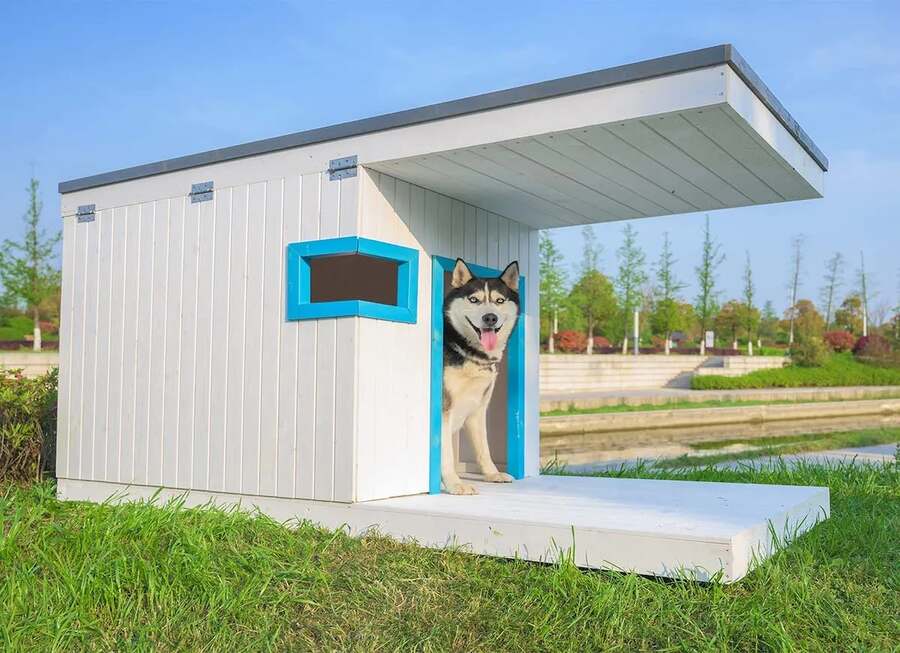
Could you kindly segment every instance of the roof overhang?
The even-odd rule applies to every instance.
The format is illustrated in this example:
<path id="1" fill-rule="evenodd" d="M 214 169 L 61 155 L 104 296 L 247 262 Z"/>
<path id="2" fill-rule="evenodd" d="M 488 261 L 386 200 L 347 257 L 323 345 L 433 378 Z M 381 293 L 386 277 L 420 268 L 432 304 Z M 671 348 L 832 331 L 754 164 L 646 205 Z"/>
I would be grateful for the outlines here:
<path id="1" fill-rule="evenodd" d="M 345 155 L 356 154 L 361 164 L 540 228 L 743 206 L 821 197 L 827 159 L 730 44 L 695 51 L 236 146 L 61 183 L 61 194 L 286 150 L 340 141 Z"/>

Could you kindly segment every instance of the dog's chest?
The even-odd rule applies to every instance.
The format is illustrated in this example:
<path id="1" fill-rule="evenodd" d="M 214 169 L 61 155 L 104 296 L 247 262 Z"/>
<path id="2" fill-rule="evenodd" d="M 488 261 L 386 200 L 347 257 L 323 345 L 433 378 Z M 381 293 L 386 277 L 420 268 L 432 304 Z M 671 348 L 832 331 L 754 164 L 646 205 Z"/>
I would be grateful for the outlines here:
<path id="1" fill-rule="evenodd" d="M 463 366 L 445 367 L 444 374 L 444 392 L 454 410 L 462 410 L 471 409 L 481 404 L 491 389 L 496 378 L 496 372 L 467 362 Z"/>

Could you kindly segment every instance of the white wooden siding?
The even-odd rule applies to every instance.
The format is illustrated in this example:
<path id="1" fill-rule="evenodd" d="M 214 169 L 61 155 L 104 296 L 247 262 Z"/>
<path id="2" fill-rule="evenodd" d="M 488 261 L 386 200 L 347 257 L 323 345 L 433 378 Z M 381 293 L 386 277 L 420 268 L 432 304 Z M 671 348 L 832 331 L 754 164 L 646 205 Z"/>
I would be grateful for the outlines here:
<path id="1" fill-rule="evenodd" d="M 183 195 L 119 206 L 109 206 L 107 188 L 93 191 L 98 210 L 95 222 L 77 223 L 74 216 L 64 217 L 62 329 L 57 472 L 63 478 L 145 484 L 256 495 L 350 501 L 354 498 L 354 475 L 357 317 L 292 323 L 284 320 L 284 253 L 287 243 L 305 239 L 357 233 L 359 180 L 325 181 L 320 173 L 296 173 L 216 189 L 213 201 L 193 204 Z"/>
<path id="2" fill-rule="evenodd" d="M 473 263 L 499 268 L 516 259 L 527 279 L 526 306 L 527 343 L 526 362 L 526 473 L 534 474 L 538 472 L 537 357 L 537 232 L 515 221 L 373 170 L 361 170 L 360 235 L 420 249 L 420 258 L 417 323 L 408 324 L 371 320 L 359 320 L 358 365 L 357 500 L 365 500 L 427 492 L 429 458 L 430 364 L 431 328 L 431 254 L 452 258 L 460 256 Z"/>

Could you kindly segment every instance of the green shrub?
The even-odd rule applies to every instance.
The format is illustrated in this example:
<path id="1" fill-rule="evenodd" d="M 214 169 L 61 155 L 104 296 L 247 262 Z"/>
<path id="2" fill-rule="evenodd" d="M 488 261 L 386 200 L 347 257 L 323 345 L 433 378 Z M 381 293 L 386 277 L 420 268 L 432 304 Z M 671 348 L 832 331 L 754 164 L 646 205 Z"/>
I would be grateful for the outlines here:
<path id="1" fill-rule="evenodd" d="M 791 349 L 790 352 L 791 359 L 793 364 L 800 367 L 820 367 L 828 361 L 829 357 L 829 351 L 828 347 L 822 339 L 817 337 L 804 337 L 797 341 Z"/>
<path id="2" fill-rule="evenodd" d="M 57 385 L 58 374 L 56 368 L 39 378 L 24 378 L 15 370 L 0 369 L 0 482 L 27 482 L 39 480 L 44 472 L 52 473 L 55 454 L 56 430 Z"/>
<path id="3" fill-rule="evenodd" d="M 820 367 L 801 367 L 794 365 L 785 368 L 760 370 L 736 377 L 727 377 L 714 375 L 693 377 L 692 384 L 693 389 L 740 389 L 786 387 L 818 387 L 895 385 L 900 386 L 900 369 L 869 365 L 857 360 L 849 353 L 833 354 L 828 361 Z"/>

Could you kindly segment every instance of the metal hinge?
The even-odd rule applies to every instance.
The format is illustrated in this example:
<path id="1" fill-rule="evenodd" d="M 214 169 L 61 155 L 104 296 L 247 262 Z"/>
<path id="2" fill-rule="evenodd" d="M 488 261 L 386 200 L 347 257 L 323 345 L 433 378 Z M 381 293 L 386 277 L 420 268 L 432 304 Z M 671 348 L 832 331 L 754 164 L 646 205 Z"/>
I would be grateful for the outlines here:
<path id="1" fill-rule="evenodd" d="M 213 181 L 205 181 L 207 182 L 197 183 L 192 185 L 190 194 L 191 202 L 196 203 L 211 200 L 213 197 L 213 192 L 214 186 Z"/>
<path id="2" fill-rule="evenodd" d="M 338 180 L 357 176 L 357 155 L 350 156 L 336 159 L 330 161 L 328 171 L 330 180 Z"/>
<path id="3" fill-rule="evenodd" d="M 81 223 L 93 222 L 95 219 L 95 204 L 78 206 L 76 214 L 78 224 Z"/>

